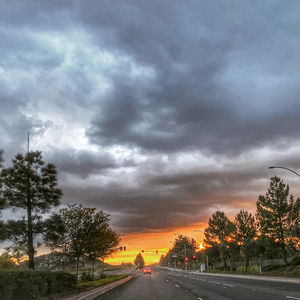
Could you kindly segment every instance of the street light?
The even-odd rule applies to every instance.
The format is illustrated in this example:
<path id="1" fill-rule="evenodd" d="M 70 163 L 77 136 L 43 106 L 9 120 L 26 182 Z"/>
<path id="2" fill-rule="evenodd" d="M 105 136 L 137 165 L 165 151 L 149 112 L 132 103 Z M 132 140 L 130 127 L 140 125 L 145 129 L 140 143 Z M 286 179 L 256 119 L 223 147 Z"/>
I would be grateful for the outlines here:
<path id="1" fill-rule="evenodd" d="M 271 166 L 267 168 L 269 169 L 273 169 L 278 168 L 287 170 L 293 173 L 299 177 L 300 177 L 300 174 L 299 174 L 295 171 L 291 169 L 285 167 L 279 166 Z"/>

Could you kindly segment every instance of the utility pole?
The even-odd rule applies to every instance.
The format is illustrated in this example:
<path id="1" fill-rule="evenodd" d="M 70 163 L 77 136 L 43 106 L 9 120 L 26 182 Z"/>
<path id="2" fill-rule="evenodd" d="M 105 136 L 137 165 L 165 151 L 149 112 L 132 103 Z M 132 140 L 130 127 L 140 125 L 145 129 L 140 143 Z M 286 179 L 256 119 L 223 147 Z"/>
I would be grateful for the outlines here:
<path id="1" fill-rule="evenodd" d="M 30 186 L 30 180 L 29 176 L 30 171 L 29 152 L 29 133 L 28 131 L 28 135 L 27 156 L 27 189 L 26 193 L 27 201 L 26 205 L 27 207 L 27 228 L 28 226 L 27 232 L 28 236 L 27 243 L 27 247 L 29 259 L 29 268 L 35 270 L 34 259 L 33 236 L 32 214 L 32 212 L 31 193 Z"/>
<path id="2" fill-rule="evenodd" d="M 27 151 L 27 155 L 29 152 L 29 140 L 30 142 L 29 135 L 29 130 L 28 133 L 28 140 Z"/>
<path id="3" fill-rule="evenodd" d="M 184 256 L 187 257 L 186 254 L 186 244 L 184 244 Z M 187 263 L 189 262 L 185 261 L 185 270 L 187 270 Z"/>
<path id="4" fill-rule="evenodd" d="M 209 260 L 208 255 L 206 255 L 207 261 L 207 273 L 209 270 Z"/>

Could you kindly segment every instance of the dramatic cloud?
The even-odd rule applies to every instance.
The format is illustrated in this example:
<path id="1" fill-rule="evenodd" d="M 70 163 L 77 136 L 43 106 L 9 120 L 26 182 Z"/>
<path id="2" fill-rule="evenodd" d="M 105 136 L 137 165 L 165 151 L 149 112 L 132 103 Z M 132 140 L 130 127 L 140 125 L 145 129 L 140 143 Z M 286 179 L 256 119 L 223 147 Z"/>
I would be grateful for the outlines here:
<path id="1" fill-rule="evenodd" d="M 300 85 L 300 61 L 298 51 L 300 47 L 300 4 L 298 0 L 282 1 L 163 1 L 72 1 L 0 0 L 0 148 L 3 148 L 6 165 L 17 152 L 25 152 L 27 131 L 31 133 L 31 149 L 41 149 L 46 160 L 54 163 L 59 168 L 60 184 L 64 191 L 63 204 L 78 202 L 103 209 L 111 214 L 113 226 L 123 233 L 159 231 L 204 223 L 212 212 L 220 208 L 232 217 L 240 208 L 254 209 L 258 194 L 265 192 L 270 175 L 281 174 L 291 185 L 293 194 L 299 192 L 300 186 L 291 174 L 267 170 L 268 165 L 280 164 L 296 169 L 300 167 L 300 103 L 299 99 Z"/>

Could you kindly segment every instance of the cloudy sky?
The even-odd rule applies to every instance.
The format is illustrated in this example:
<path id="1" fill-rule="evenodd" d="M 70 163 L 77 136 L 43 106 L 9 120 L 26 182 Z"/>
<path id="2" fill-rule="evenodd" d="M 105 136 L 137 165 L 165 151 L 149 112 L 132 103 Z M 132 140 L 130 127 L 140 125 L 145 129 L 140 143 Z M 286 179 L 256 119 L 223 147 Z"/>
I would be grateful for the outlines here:
<path id="1" fill-rule="evenodd" d="M 265 193 L 270 176 L 277 174 L 291 185 L 292 192 L 300 191 L 300 185 L 294 175 L 281 170 L 267 170 L 268 165 L 281 165 L 300 170 L 300 2 L 296 0 L 248 0 L 185 1 L 97 0 L 82 1 L 60 0 L 0 0 L 0 143 L 7 165 L 16 152 L 25 152 L 27 131 L 31 133 L 31 149 L 43 151 L 44 158 L 58 167 L 61 186 L 64 192 L 63 204 L 81 202 L 88 206 L 97 207 L 111 214 L 112 226 L 126 237 L 176 232 L 184 228 L 201 228 L 215 209 L 222 209 L 231 217 L 242 207 L 253 211 L 258 194 Z"/>

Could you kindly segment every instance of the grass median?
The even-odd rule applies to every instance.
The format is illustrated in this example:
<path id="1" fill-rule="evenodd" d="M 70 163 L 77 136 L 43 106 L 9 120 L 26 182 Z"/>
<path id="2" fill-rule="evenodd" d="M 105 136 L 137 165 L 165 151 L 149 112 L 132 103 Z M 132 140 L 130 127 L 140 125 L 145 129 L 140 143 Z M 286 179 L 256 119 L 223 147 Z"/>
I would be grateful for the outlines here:
<path id="1" fill-rule="evenodd" d="M 90 290 L 107 284 L 110 283 L 114 282 L 127 277 L 127 275 L 121 274 L 117 275 L 106 275 L 106 277 L 104 278 L 97 279 L 90 281 L 79 281 L 77 285 L 78 288 L 83 291 Z"/>

